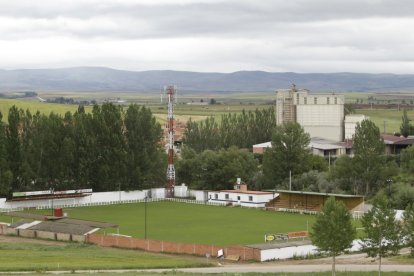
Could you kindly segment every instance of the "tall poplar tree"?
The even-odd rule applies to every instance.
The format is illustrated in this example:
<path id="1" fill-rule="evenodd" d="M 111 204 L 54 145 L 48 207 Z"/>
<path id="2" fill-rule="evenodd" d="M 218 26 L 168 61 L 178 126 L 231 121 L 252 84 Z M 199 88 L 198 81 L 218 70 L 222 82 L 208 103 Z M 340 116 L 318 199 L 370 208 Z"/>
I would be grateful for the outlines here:
<path id="1" fill-rule="evenodd" d="M 298 123 L 288 123 L 284 125 L 276 127 L 273 133 L 272 144 L 272 148 L 268 148 L 264 153 L 263 160 L 263 171 L 265 184 L 265 188 L 274 188 L 279 185 L 285 179 L 289 177 L 289 172 L 293 175 L 300 174 L 309 170 L 310 168 L 311 153 L 308 148 L 307 148 L 310 142 L 310 137 Z"/>
<path id="2" fill-rule="evenodd" d="M 362 240 L 362 251 L 367 253 L 371 257 L 378 257 L 379 261 L 379 265 L 378 270 L 380 276 L 381 274 L 382 258 L 391 255 L 395 255 L 402 247 L 402 231 L 401 224 L 396 220 L 395 216 L 396 212 L 391 207 L 386 197 L 378 197 L 375 201 L 371 210 L 363 215 L 362 222 L 366 236 Z"/>
<path id="3" fill-rule="evenodd" d="M 328 253 L 332 258 L 332 275 L 335 276 L 336 272 L 334 267 L 336 262 L 335 257 L 339 255 L 352 246 L 352 243 L 356 235 L 356 231 L 352 224 L 352 219 L 351 215 L 344 204 L 335 200 L 336 199 L 332 197 L 327 200 L 322 208 L 321 212 L 317 217 L 315 222 L 312 227 L 311 238 L 313 244 L 316 245 L 319 251 Z"/>
<path id="4" fill-rule="evenodd" d="M 381 176 L 381 172 L 385 161 L 382 155 L 384 155 L 385 145 L 380 133 L 379 129 L 371 120 L 363 120 L 362 122 L 357 124 L 353 141 L 354 159 L 354 168 L 361 179 L 361 183 L 365 184 L 364 191 L 365 195 L 369 195 L 373 191 L 377 190 L 382 182 Z"/>
<path id="5" fill-rule="evenodd" d="M 9 196 L 11 196 L 11 193 L 18 190 L 20 183 L 20 176 L 22 161 L 21 147 L 21 143 L 19 135 L 20 123 L 20 119 L 22 111 L 18 109 L 14 104 L 9 110 L 8 119 L 8 125 L 6 133 L 6 145 L 7 159 L 9 162 L 10 169 L 12 173 L 13 177 L 11 184 L 11 188 L 9 192 Z"/>
<path id="6" fill-rule="evenodd" d="M 405 136 L 403 137 L 408 137 L 411 133 L 410 134 L 411 128 L 410 121 L 407 114 L 407 110 L 405 109 L 404 109 L 402 118 L 402 122 L 400 128 L 401 135 Z"/>

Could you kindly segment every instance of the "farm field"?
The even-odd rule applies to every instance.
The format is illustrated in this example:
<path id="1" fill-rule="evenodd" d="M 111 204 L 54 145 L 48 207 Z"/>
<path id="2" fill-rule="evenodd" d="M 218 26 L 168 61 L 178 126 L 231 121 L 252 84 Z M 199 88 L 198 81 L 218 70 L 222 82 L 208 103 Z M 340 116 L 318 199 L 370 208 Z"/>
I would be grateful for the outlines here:
<path id="1" fill-rule="evenodd" d="M 242 103 L 233 103 L 229 104 L 222 104 L 201 106 L 195 105 L 177 104 L 175 108 L 175 117 L 182 122 L 187 122 L 190 118 L 195 121 L 203 120 L 210 116 L 215 116 L 219 121 L 222 114 L 233 113 L 239 113 L 244 110 L 249 111 L 249 110 L 253 111 L 257 109 L 262 109 L 270 107 L 270 105 L 258 105 Z M 78 106 L 77 105 L 73 105 L 50 103 L 44 103 L 33 100 L 11 99 L 0 99 L 0 111 L 3 116 L 3 122 L 7 121 L 9 109 L 14 105 L 24 110 L 28 110 L 34 115 L 38 110 L 40 113 L 48 115 L 52 112 L 62 115 L 69 111 L 73 113 L 77 110 Z M 166 121 L 167 108 L 166 105 L 156 104 L 149 104 L 148 106 L 158 121 L 162 123 Z M 85 108 L 86 112 L 90 112 L 92 110 L 92 106 L 86 106 Z M 125 104 L 125 110 L 127 107 L 133 101 L 129 103 Z"/>
<path id="2" fill-rule="evenodd" d="M 382 134 L 384 131 L 384 120 L 385 122 L 385 128 L 386 133 L 400 132 L 400 126 L 402 121 L 401 119 L 403 115 L 403 108 L 399 111 L 395 109 L 355 109 L 355 113 L 359 114 L 363 114 L 369 117 L 379 128 Z M 408 117 L 412 120 L 414 119 L 414 110 L 407 110 Z"/>
<path id="3" fill-rule="evenodd" d="M 272 106 L 269 102 L 276 99 L 274 93 L 256 92 L 249 93 L 201 94 L 187 95 L 181 99 L 175 107 L 175 115 L 178 120 L 185 122 L 191 119 L 197 121 L 205 119 L 209 116 L 214 116 L 219 123 L 221 114 L 234 113 L 239 113 L 244 110 L 249 111 L 268 108 Z M 61 96 L 82 99 L 96 98 L 102 101 L 106 98 L 117 96 L 127 100 L 126 105 L 132 103 L 143 104 L 147 105 L 160 123 L 164 123 L 166 120 L 167 108 L 165 104 L 160 104 L 159 98 L 159 94 L 133 93 L 110 94 L 105 93 L 58 92 L 54 93 L 50 92 L 50 94 L 39 94 L 43 97 Z M 7 121 L 7 117 L 9 108 L 14 105 L 25 110 L 29 109 L 33 115 L 37 111 L 46 114 L 52 112 L 57 113 L 62 115 L 68 111 L 75 112 L 77 109 L 77 105 L 71 105 L 48 103 L 42 103 L 32 99 L 0 99 L 0 111 L 3 115 L 3 121 Z M 382 133 L 384 130 L 384 120 L 386 133 L 399 132 L 399 128 L 401 123 L 401 117 L 403 113 L 402 107 L 400 110 L 394 109 L 356 109 L 355 113 L 367 115 L 380 129 Z M 400 94 L 362 93 L 344 93 L 348 102 L 355 102 L 355 99 L 365 99 L 369 96 L 388 98 L 408 97 L 412 94 Z M 210 98 L 214 98 L 221 104 L 211 105 L 189 105 L 185 102 L 199 102 L 202 98 L 206 101 Z M 414 110 L 407 110 L 409 118 L 414 119 Z M 87 106 L 85 111 L 90 112 L 93 107 Z"/>
<path id="4" fill-rule="evenodd" d="M 0 263 L 0 271 L 28 271 L 61 270 L 84 269 L 128 269 L 137 268 L 141 269 L 154 268 L 198 267 L 207 265 L 203 259 L 191 257 L 168 255 L 156 254 L 133 250 L 126 250 L 111 248 L 102 248 L 97 246 L 71 243 L 42 244 L 26 242 L 4 243 L 0 242 L 0 251 L 2 260 Z"/>
<path id="5" fill-rule="evenodd" d="M 3 121 L 6 122 L 7 120 L 9 110 L 13 105 L 26 111 L 28 109 L 33 115 L 38 111 L 43 114 L 49 114 L 52 112 L 63 115 L 69 111 L 73 113 L 77 110 L 78 106 L 76 105 L 69 105 L 50 103 L 44 103 L 37 101 L 32 100 L 12 99 L 0 99 L 0 111 L 3 116 Z M 92 109 L 92 107 L 86 107 L 86 112 L 90 112 Z"/>
<path id="6" fill-rule="evenodd" d="M 228 245 L 246 245 L 264 242 L 264 234 L 269 233 L 285 233 L 293 231 L 302 231 L 310 229 L 316 216 L 267 211 L 247 208 L 201 205 L 163 201 L 147 203 L 147 238 L 152 239 L 223 246 Z M 63 209 L 68 213 L 69 217 L 90 220 L 111 222 L 119 225 L 119 233 L 130 236 L 143 238 L 145 231 L 145 203 L 140 203 L 74 208 Z M 45 214 L 49 214 L 51 210 L 35 210 L 34 212 Z M 117 229 L 105 229 L 106 233 L 117 232 Z M 0 220 L 10 222 L 10 217 L 4 217 Z M 358 221 L 355 227 L 360 227 Z"/>

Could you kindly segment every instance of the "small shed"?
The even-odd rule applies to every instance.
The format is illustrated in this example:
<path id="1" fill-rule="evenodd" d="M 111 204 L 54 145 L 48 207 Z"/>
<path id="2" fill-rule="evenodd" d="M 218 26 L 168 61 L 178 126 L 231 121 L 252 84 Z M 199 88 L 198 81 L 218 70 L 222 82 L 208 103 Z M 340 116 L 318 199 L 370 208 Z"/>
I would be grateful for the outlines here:
<path id="1" fill-rule="evenodd" d="M 319 212 L 326 201 L 330 197 L 334 197 L 337 201 L 342 201 L 350 212 L 364 212 L 364 196 L 358 195 L 339 194 L 298 191 L 277 190 L 276 192 L 279 196 L 268 203 L 266 207 L 274 208 L 277 210 L 299 210 L 308 211 Z"/>

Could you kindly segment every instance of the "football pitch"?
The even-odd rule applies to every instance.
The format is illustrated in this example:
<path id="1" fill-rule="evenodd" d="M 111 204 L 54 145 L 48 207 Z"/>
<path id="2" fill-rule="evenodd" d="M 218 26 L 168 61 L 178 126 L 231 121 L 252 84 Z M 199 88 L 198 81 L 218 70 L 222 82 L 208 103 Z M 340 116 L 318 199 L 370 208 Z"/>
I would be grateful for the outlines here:
<path id="1" fill-rule="evenodd" d="M 162 201 L 160 202 L 148 202 L 146 208 L 147 239 L 150 239 L 223 246 L 228 245 L 244 245 L 264 242 L 264 235 L 268 233 L 285 233 L 293 231 L 303 231 L 311 228 L 316 216 L 267 211 L 247 208 L 203 205 Z M 63 209 L 69 217 L 88 220 L 111 222 L 119 225 L 119 233 L 125 235 L 141 238 L 145 237 L 145 203 L 133 203 L 116 205 L 70 208 Z M 51 210 L 37 210 L 36 213 L 49 214 Z M 104 229 L 106 233 L 116 233 L 118 229 Z"/>

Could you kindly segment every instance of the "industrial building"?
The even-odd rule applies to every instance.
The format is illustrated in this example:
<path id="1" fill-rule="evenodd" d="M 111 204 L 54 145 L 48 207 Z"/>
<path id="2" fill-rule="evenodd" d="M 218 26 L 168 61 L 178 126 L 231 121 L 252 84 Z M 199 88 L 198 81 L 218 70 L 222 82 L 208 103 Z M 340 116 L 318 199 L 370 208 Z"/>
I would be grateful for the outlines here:
<path id="1" fill-rule="evenodd" d="M 309 133 L 311 137 L 318 137 L 335 141 L 343 141 L 344 137 L 344 96 L 336 94 L 315 94 L 311 93 L 307 90 L 298 90 L 294 84 L 290 90 L 278 90 L 276 100 L 276 124 L 281 125 L 290 122 L 297 122 L 304 128 L 305 132 Z"/>
<path id="2" fill-rule="evenodd" d="M 345 140 L 352 140 L 354 135 L 355 135 L 355 130 L 358 123 L 361 124 L 362 121 L 370 118 L 362 114 L 350 114 L 345 116 Z"/>

